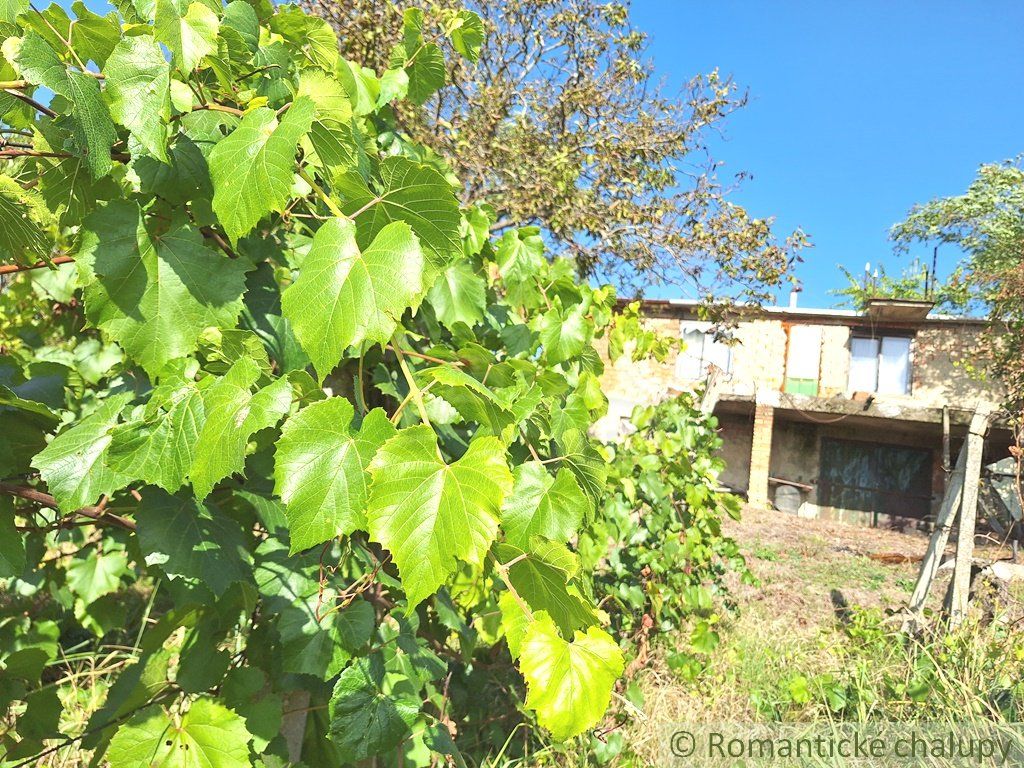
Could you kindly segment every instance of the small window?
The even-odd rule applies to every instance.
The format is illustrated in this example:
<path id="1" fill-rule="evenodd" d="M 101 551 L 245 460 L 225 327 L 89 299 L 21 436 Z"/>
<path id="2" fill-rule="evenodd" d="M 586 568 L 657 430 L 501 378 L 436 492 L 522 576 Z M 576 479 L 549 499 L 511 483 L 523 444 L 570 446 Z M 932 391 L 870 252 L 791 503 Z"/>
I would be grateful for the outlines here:
<path id="1" fill-rule="evenodd" d="M 910 394 L 910 357 L 911 339 L 907 337 L 852 337 L 850 345 L 850 366 L 848 386 L 850 391 L 874 392 L 880 394 Z"/>
<path id="2" fill-rule="evenodd" d="M 675 370 L 677 378 L 686 381 L 702 380 L 707 377 L 709 365 L 714 365 L 726 372 L 731 371 L 731 348 L 723 342 L 715 339 L 710 324 L 706 323 L 681 324 L 680 333 L 685 346 L 676 357 Z"/>

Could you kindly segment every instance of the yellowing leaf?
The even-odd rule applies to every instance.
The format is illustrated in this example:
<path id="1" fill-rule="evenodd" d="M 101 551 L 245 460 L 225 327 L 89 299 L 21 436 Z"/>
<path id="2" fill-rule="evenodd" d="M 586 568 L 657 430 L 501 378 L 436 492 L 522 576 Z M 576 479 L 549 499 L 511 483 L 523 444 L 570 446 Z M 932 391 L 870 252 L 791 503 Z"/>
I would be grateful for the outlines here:
<path id="1" fill-rule="evenodd" d="M 624 663 L 622 654 L 616 643 L 607 633 L 596 627 L 590 627 L 586 633 L 577 631 L 572 641 L 568 642 L 562 638 L 550 617 L 541 612 L 527 628 L 520 647 L 519 666 L 528 686 L 526 706 L 536 711 L 539 723 L 550 731 L 555 740 L 565 740 L 578 735 L 597 724 L 606 712 L 616 680 L 622 674 Z"/>

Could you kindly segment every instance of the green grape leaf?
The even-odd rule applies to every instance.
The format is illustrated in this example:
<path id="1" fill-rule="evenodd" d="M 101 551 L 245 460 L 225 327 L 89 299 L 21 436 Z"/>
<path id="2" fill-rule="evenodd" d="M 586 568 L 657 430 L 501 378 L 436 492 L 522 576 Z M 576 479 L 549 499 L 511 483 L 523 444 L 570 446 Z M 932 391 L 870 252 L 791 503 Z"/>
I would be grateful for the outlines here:
<path id="1" fill-rule="evenodd" d="M 582 306 L 577 306 L 567 311 L 563 311 L 560 301 L 556 296 L 553 307 L 538 318 L 534 329 L 538 332 L 546 359 L 551 365 L 566 361 L 581 355 L 588 340 L 588 323 Z"/>
<path id="2" fill-rule="evenodd" d="M 361 252 L 356 242 L 356 226 L 350 221 L 334 217 L 324 223 L 316 232 L 297 279 L 282 295 L 282 309 L 304 350 L 310 357 L 321 380 L 337 365 L 347 347 L 365 342 L 384 343 L 389 340 L 405 310 L 417 303 L 422 294 L 423 256 L 417 239 L 406 223 L 394 222 L 381 229 L 370 245 Z"/>
<path id="3" fill-rule="evenodd" d="M 45 40 L 33 31 L 28 31 L 22 39 L 20 49 L 15 60 L 23 76 L 32 83 L 41 85 L 64 97 L 70 104 L 76 142 L 84 155 L 93 177 L 97 179 L 106 175 L 112 167 L 110 151 L 116 139 L 116 131 L 103 98 L 98 80 L 82 73 L 69 69 Z"/>
<path id="4" fill-rule="evenodd" d="M 533 620 L 533 615 L 527 606 L 523 606 L 509 590 L 503 590 L 499 597 L 499 606 L 501 614 L 500 626 L 513 659 L 518 659 L 521 652 L 521 646 L 527 627 Z"/>
<path id="5" fill-rule="evenodd" d="M 316 109 L 312 99 L 302 97 L 294 101 L 279 123 L 273 109 L 261 107 L 248 112 L 235 130 L 217 143 L 209 157 L 209 165 L 214 187 L 213 209 L 233 244 L 253 230 L 259 221 L 270 212 L 282 210 L 287 203 L 295 172 L 295 152 L 300 139 L 309 131 Z"/>
<path id="6" fill-rule="evenodd" d="M 289 607 L 279 615 L 277 626 L 281 642 L 281 661 L 283 670 L 290 673 L 311 675 L 325 681 L 338 674 L 359 648 L 368 642 L 375 626 L 373 607 L 362 599 L 351 605 L 326 617 L 318 619 L 314 612 L 305 607 Z M 326 613 L 333 593 L 325 593 L 326 604 L 323 609 Z M 310 603 L 315 605 L 316 593 L 314 589 Z"/>
<path id="7" fill-rule="evenodd" d="M 181 218 L 172 221 L 167 232 L 153 236 L 147 230 L 142 210 L 135 202 L 113 201 L 90 215 L 85 221 L 77 262 L 85 293 L 86 316 L 109 338 L 116 342 L 151 375 L 158 373 L 169 360 L 187 355 L 196 349 L 198 334 L 208 326 L 233 327 L 241 310 L 246 270 L 252 267 L 242 259 L 231 259 L 206 247 L 197 228 Z"/>
<path id="8" fill-rule="evenodd" d="M 253 393 L 252 389 L 261 375 L 260 367 L 250 357 L 243 357 L 232 365 L 226 374 L 207 387 L 203 393 L 203 401 L 206 419 L 194 448 L 194 457 L 190 474 L 197 499 L 204 499 L 220 480 L 243 469 L 247 442 L 257 431 L 274 426 L 288 411 L 291 401 L 291 387 L 287 378 L 280 378 Z"/>
<path id="9" fill-rule="evenodd" d="M 296 558 L 290 557 L 281 540 L 269 539 L 259 546 L 255 576 L 258 588 L 268 612 L 276 617 L 276 625 L 280 641 L 280 662 L 285 672 L 315 676 L 322 681 L 334 677 L 359 650 L 368 643 L 375 627 L 375 618 L 372 606 L 361 599 L 341 610 L 333 610 L 337 599 L 337 592 L 329 587 L 322 589 L 316 578 L 317 566 L 296 567 Z"/>
<path id="10" fill-rule="evenodd" d="M 58 423 L 58 418 L 48 407 L 41 403 L 23 398 L 7 387 L 0 384 L 0 421 L 3 425 L 4 440 L 0 442 L 0 476 L 9 476 L 29 471 L 31 458 L 46 447 L 46 436 Z"/>
<path id="11" fill-rule="evenodd" d="M 340 676 L 335 686 L 330 703 L 330 737 L 338 749 L 342 762 L 353 763 L 383 753 L 396 747 L 408 734 L 418 714 L 418 702 L 397 694 L 384 691 L 385 668 L 381 655 L 376 653 L 370 656 L 356 659 Z"/>
<path id="12" fill-rule="evenodd" d="M 401 431 L 383 445 L 370 465 L 372 480 L 367 516 L 370 536 L 390 551 L 398 567 L 410 610 L 440 587 L 459 567 L 460 561 L 481 564 L 497 532 L 499 512 L 503 498 L 512 486 L 512 477 L 505 462 L 505 447 L 496 437 L 483 437 L 472 440 L 466 453 L 452 464 L 446 464 L 439 451 L 435 434 L 428 425 L 418 425 Z"/>
<path id="13" fill-rule="evenodd" d="M 167 149 L 167 125 L 171 115 L 170 88 L 170 69 L 157 42 L 148 36 L 126 37 L 113 50 L 104 69 L 106 89 L 105 93 L 113 119 L 127 129 L 147 151 L 164 162 L 168 162 Z"/>
<path id="14" fill-rule="evenodd" d="M 123 551 L 113 551 L 102 553 L 93 548 L 87 557 L 77 557 L 71 561 L 67 568 L 66 575 L 68 587 L 87 604 L 91 603 L 104 595 L 114 592 L 119 588 L 121 576 L 127 572 L 127 557 Z"/>
<path id="15" fill-rule="evenodd" d="M 538 227 L 526 227 L 504 232 L 496 250 L 499 272 L 504 281 L 508 300 L 515 305 L 530 305 L 542 299 L 537 283 L 537 275 L 545 263 L 544 256 L 544 245 Z"/>
<path id="16" fill-rule="evenodd" d="M 499 434 L 503 428 L 515 420 L 514 414 L 498 399 L 493 391 L 476 379 L 459 369 L 444 365 L 418 371 L 417 377 L 431 383 L 431 393 L 442 398 L 457 410 L 462 417 L 471 422 L 478 422 L 486 426 L 493 434 Z"/>
<path id="17" fill-rule="evenodd" d="M 222 36 L 226 37 L 228 33 L 237 33 L 238 39 L 250 54 L 255 54 L 259 47 L 259 37 L 260 33 L 259 20 L 252 5 L 244 0 L 234 0 L 225 6 L 220 32 Z"/>
<path id="18" fill-rule="evenodd" d="M 0 502 L 0 579 L 16 577 L 21 575 L 26 565 L 26 555 L 23 535 L 17 530 L 14 518 L 13 509 L 6 501 Z"/>
<path id="19" fill-rule="evenodd" d="M 435 311 L 437 317 L 447 328 L 452 328 L 455 323 L 464 323 L 471 327 L 483 318 L 486 302 L 486 282 L 467 261 L 459 261 L 448 267 L 435 282 L 429 291 L 428 298 Z"/>
<path id="20" fill-rule="evenodd" d="M 536 711 L 539 724 L 548 729 L 556 740 L 565 740 L 578 735 L 597 724 L 606 712 L 616 680 L 622 674 L 624 663 L 622 654 L 614 640 L 598 627 L 590 627 L 586 633 L 576 632 L 573 641 L 567 641 L 560 637 L 554 622 L 541 612 L 527 628 L 520 647 L 519 666 L 527 684 L 526 707 Z"/>
<path id="21" fill-rule="evenodd" d="M 155 765 L 164 768 L 250 768 L 249 743 L 252 737 L 246 729 L 244 720 L 238 714 L 211 700 L 200 698 L 193 701 L 188 711 L 179 721 L 159 706 L 147 707 L 120 727 L 111 741 L 105 756 L 111 768 L 150 768 Z"/>
<path id="22" fill-rule="evenodd" d="M 594 448 L 586 434 L 581 429 L 566 429 L 558 439 L 558 444 L 564 463 L 573 474 L 589 501 L 589 513 L 598 507 L 604 492 L 604 486 L 608 471 L 607 464 Z"/>
<path id="23" fill-rule="evenodd" d="M 77 18 L 70 26 L 68 35 L 71 46 L 83 61 L 91 60 L 103 68 L 111 53 L 121 38 L 121 27 L 116 13 L 112 12 L 104 16 L 100 16 L 89 9 L 84 2 L 77 0 L 71 6 Z"/>
<path id="24" fill-rule="evenodd" d="M 457 13 L 451 26 L 449 34 L 453 46 L 459 54 L 474 63 L 478 60 L 480 52 L 484 39 L 484 27 L 481 19 L 475 12 L 463 10 Z"/>
<path id="25" fill-rule="evenodd" d="M 131 394 L 120 394 L 109 398 L 93 413 L 57 435 L 49 445 L 33 459 L 32 466 L 38 470 L 62 512 L 69 513 L 77 509 L 94 504 L 105 494 L 110 494 L 124 486 L 131 479 L 105 466 L 105 455 L 111 440 L 109 432 L 117 422 L 119 413 L 131 398 Z"/>
<path id="26" fill-rule="evenodd" d="M 89 211 L 95 207 L 95 186 L 90 176 L 84 171 L 85 162 L 82 158 L 71 157 L 48 160 L 40 160 L 39 190 L 50 211 L 57 216 L 62 225 L 78 225 Z"/>
<path id="27" fill-rule="evenodd" d="M 292 554 L 337 537 L 366 529 L 365 509 L 369 479 L 367 468 L 378 448 L 396 432 L 382 409 L 376 409 L 367 414 L 359 430 L 352 429 L 353 408 L 347 399 L 332 397 L 306 407 L 286 421 L 276 447 L 275 464 L 275 492 L 285 501 Z"/>
<path id="28" fill-rule="evenodd" d="M 584 599 L 569 581 L 579 570 L 578 558 L 561 544 L 534 536 L 527 551 L 505 544 L 495 545 L 495 555 L 503 563 L 513 563 L 508 569 L 508 576 L 516 591 L 534 611 L 544 611 L 552 618 L 565 637 L 570 637 L 574 630 L 597 624 L 596 608 Z"/>
<path id="29" fill-rule="evenodd" d="M 54 224 L 54 217 L 41 194 L 33 189 L 25 189 L 12 178 L 0 174 L 0 260 L 6 257 L 22 263 L 33 263 L 49 259 L 53 244 L 52 238 L 47 230 Z"/>
<path id="30" fill-rule="evenodd" d="M 513 473 L 514 481 L 513 491 L 506 499 L 502 512 L 502 526 L 508 543 L 521 549 L 527 549 L 532 536 L 538 535 L 562 543 L 569 541 L 589 512 L 589 502 L 571 471 L 563 467 L 553 477 L 540 462 L 532 461 L 516 467 Z"/>
<path id="31" fill-rule="evenodd" d="M 107 464 L 116 471 L 147 484 L 153 484 L 173 493 L 185 483 L 194 458 L 194 446 L 198 439 L 205 416 L 203 401 L 196 385 L 188 380 L 158 387 L 151 397 L 141 419 L 117 426 L 111 431 L 111 442 L 107 452 Z"/>
<path id="32" fill-rule="evenodd" d="M 220 596 L 234 583 L 252 584 L 252 559 L 244 533 L 236 522 L 222 512 L 215 513 L 186 496 L 172 496 L 156 488 L 147 488 L 135 514 L 139 547 L 148 566 L 159 566 L 170 579 L 184 578 L 198 581 Z"/>
<path id="33" fill-rule="evenodd" d="M 445 84 L 445 65 L 443 53 L 436 43 L 425 41 L 423 35 L 424 14 L 420 8 L 408 8 L 403 14 L 403 41 L 392 49 L 389 66 L 394 70 L 404 70 L 408 77 L 407 96 L 414 103 L 420 106 Z"/>
<path id="34" fill-rule="evenodd" d="M 434 265 L 440 270 L 462 254 L 461 219 L 458 204 L 450 184 L 440 172 L 426 165 L 421 165 L 401 156 L 393 156 L 382 161 L 379 168 L 380 188 L 377 193 L 370 190 L 360 176 L 351 173 L 336 181 L 337 191 L 345 197 L 344 212 L 349 215 L 362 211 L 356 220 L 359 228 L 360 245 L 368 242 L 387 225 L 395 221 L 404 221 L 410 226 Z"/>
<path id="35" fill-rule="evenodd" d="M 185 0 L 156 0 L 155 7 L 154 35 L 157 41 L 164 44 L 171 51 L 173 64 L 184 73 L 189 73 L 197 67 L 203 57 L 215 51 L 220 20 L 215 12 L 207 5 L 199 1 L 189 3 Z"/>
<path id="36" fill-rule="evenodd" d="M 299 48 L 312 63 L 328 72 L 334 72 L 340 59 L 337 35 L 330 25 L 323 19 L 306 13 L 296 6 L 282 6 L 278 13 L 273 16 L 270 23 L 271 30 L 279 34 L 291 43 Z"/>
<path id="37" fill-rule="evenodd" d="M 232 668 L 225 677 L 220 692 L 220 698 L 227 706 L 245 719 L 246 728 L 253 736 L 253 751 L 258 754 L 262 753 L 271 740 L 280 733 L 282 720 L 282 697 L 270 692 L 266 674 L 258 668 L 247 666 Z"/>

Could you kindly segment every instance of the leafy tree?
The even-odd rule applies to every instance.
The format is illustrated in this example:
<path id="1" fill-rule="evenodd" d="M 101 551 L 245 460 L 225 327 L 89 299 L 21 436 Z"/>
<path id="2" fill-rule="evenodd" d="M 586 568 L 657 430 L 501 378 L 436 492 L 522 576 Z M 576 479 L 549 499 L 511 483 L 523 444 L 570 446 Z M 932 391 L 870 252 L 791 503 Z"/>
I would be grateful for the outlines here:
<path id="1" fill-rule="evenodd" d="M 694 78 L 680 94 L 669 93 L 657 82 L 651 63 L 644 57 L 645 35 L 631 24 L 627 4 L 589 0 L 567 3 L 542 0 L 473 0 L 469 5 L 480 17 L 467 15 L 455 0 L 422 2 L 302 0 L 303 5 L 328 19 L 341 36 L 343 53 L 376 69 L 395 73 L 403 58 L 417 51 L 431 63 L 408 87 L 422 96 L 420 84 L 450 82 L 453 87 L 394 106 L 397 125 L 447 160 L 463 183 L 463 199 L 489 203 L 495 213 L 492 232 L 528 225 L 543 227 L 556 253 L 573 256 L 583 276 L 595 275 L 635 291 L 663 279 L 698 295 L 766 300 L 785 279 L 804 237 L 798 232 L 782 244 L 773 239 L 769 220 L 756 218 L 728 200 L 731 183 L 719 180 L 716 163 L 708 159 L 706 139 L 732 111 L 745 104 L 733 83 L 715 72 Z M 469 55 L 449 57 L 444 67 L 443 48 Z"/>
<path id="2" fill-rule="evenodd" d="M 913 264 L 903 269 L 898 276 L 888 275 L 884 265 L 877 266 L 874 272 L 859 278 L 840 264 L 839 269 L 848 282 L 846 287 L 830 291 L 833 295 L 845 297 L 843 303 L 858 309 L 864 309 L 870 300 L 880 298 L 922 300 L 931 301 L 940 309 L 964 311 L 969 301 L 961 270 L 955 271 L 946 282 L 939 284 L 924 265 L 915 260 Z"/>
<path id="3" fill-rule="evenodd" d="M 986 356 L 990 359 L 992 372 L 1006 386 L 1008 407 L 1017 424 L 1024 422 L 1024 171 L 1017 160 L 1002 163 L 981 165 L 977 176 L 963 195 L 936 199 L 911 209 L 906 219 L 893 227 L 891 236 L 899 249 L 906 249 L 916 242 L 927 242 L 953 245 L 965 252 L 963 282 L 966 297 L 986 308 L 992 324 L 986 336 Z"/>

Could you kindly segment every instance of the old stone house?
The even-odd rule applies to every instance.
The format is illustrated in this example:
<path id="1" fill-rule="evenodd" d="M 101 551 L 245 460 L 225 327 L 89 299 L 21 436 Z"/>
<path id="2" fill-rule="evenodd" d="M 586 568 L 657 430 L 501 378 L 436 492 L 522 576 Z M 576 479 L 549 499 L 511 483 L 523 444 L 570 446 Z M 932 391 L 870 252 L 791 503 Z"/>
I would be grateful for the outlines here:
<path id="1" fill-rule="evenodd" d="M 726 467 L 721 483 L 746 495 L 753 505 L 769 504 L 807 516 L 825 515 L 878 525 L 924 527 L 942 499 L 947 476 L 979 400 L 999 402 L 998 388 L 979 373 L 978 338 L 985 321 L 929 314 L 929 303 L 893 300 L 875 301 L 865 312 L 773 306 L 746 312 L 727 343 L 709 323 L 699 321 L 693 301 L 644 301 L 644 312 L 653 328 L 683 337 L 686 349 L 663 363 L 630 361 L 627 356 L 607 365 L 602 381 L 609 398 L 609 414 L 597 427 L 607 438 L 623 427 L 636 404 L 656 402 L 674 392 L 700 386 L 715 367 L 718 397 L 714 412 L 720 425 Z M 998 425 L 988 434 L 986 462 L 1006 456 L 1011 433 Z"/>

